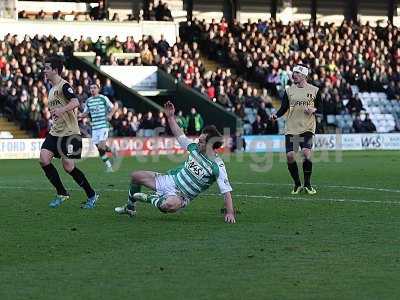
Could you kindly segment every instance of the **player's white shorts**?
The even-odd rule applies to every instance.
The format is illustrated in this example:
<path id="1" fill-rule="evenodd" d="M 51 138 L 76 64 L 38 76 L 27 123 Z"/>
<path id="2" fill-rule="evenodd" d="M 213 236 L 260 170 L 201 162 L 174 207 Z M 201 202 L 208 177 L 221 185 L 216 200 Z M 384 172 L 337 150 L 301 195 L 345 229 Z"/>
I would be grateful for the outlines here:
<path id="1" fill-rule="evenodd" d="M 191 201 L 182 195 L 182 194 L 176 186 L 176 185 L 171 175 L 167 175 L 157 174 L 155 178 L 156 186 L 156 190 L 157 194 L 159 194 L 165 197 L 172 196 L 178 196 L 183 200 L 182 207 L 182 208 L 186 207 L 189 203 Z"/>
<path id="2" fill-rule="evenodd" d="M 95 144 L 99 144 L 99 143 L 107 140 L 108 138 L 109 129 L 107 128 L 100 128 L 102 129 L 97 129 L 92 131 L 92 143 Z"/>

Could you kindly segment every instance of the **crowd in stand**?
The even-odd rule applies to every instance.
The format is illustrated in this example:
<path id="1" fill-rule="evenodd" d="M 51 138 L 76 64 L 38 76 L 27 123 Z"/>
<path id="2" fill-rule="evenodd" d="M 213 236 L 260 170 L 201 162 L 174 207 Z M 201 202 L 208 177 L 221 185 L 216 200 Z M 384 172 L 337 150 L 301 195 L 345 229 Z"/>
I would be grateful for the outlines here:
<path id="1" fill-rule="evenodd" d="M 203 21 L 195 20 L 187 23 L 181 32 L 187 41 L 197 41 L 209 57 L 236 70 L 247 79 L 259 83 L 268 90 L 271 95 L 282 97 L 285 87 L 290 81 L 290 71 L 295 64 L 305 64 L 311 68 L 311 83 L 321 88 L 324 114 L 359 113 L 362 108 L 359 98 L 352 91 L 351 85 L 357 85 L 360 92 L 385 92 L 389 99 L 400 99 L 400 34 L 398 28 L 389 24 L 385 27 L 373 27 L 368 24 L 361 25 L 350 22 L 343 22 L 341 26 L 321 23 L 306 25 L 301 22 L 294 22 L 284 25 L 278 21 L 272 20 L 241 24 L 236 21 L 229 25 L 224 18 L 219 22 L 214 21 L 209 24 Z M 350 99 L 348 106 L 343 106 L 343 99 Z"/>
<path id="2" fill-rule="evenodd" d="M 141 21 L 145 20 L 154 21 L 173 21 L 172 15 L 167 3 L 165 3 L 160 0 L 155 5 L 154 0 L 148 1 L 148 6 L 141 9 L 140 8 L 129 14 L 124 18 L 117 13 L 111 15 L 109 11 L 105 6 L 103 0 L 99 0 L 97 5 L 91 8 L 86 12 L 63 12 L 59 10 L 55 12 L 46 12 L 42 10 L 36 13 L 32 13 L 22 10 L 18 12 L 18 19 L 25 19 L 46 20 L 50 19 L 55 20 L 64 20 L 68 16 L 72 16 L 73 20 L 78 21 L 104 21 L 104 20 L 117 22 L 128 21 Z"/>
<path id="3" fill-rule="evenodd" d="M 7 35 L 0 43 L 0 110 L 11 120 L 17 120 L 20 124 L 22 129 L 29 131 L 36 137 L 44 137 L 50 128 L 52 120 L 48 105 L 48 91 L 50 87 L 48 82 L 44 80 L 42 72 L 45 57 L 58 53 L 62 53 L 73 46 L 73 42 L 66 38 L 58 41 L 51 37 L 33 38 L 26 37 L 20 42 L 15 36 Z M 160 131 L 160 135 L 169 135 L 170 131 L 167 127 L 166 119 L 162 112 L 157 114 L 152 112 L 140 113 L 126 107 L 115 97 L 115 91 L 109 79 L 102 83 L 96 74 L 91 75 L 85 71 L 65 69 L 62 75 L 74 89 L 83 109 L 84 104 L 90 93 L 90 84 L 95 83 L 102 87 L 100 92 L 114 102 L 117 110 L 110 121 L 114 136 L 134 136 L 138 134 L 145 135 L 146 131 L 153 130 L 158 127 L 164 127 L 164 132 Z M 201 117 L 193 107 L 191 114 L 185 116 L 179 111 L 179 122 L 188 134 L 198 134 L 204 125 Z M 84 135 L 90 135 L 89 119 L 85 118 L 79 122 Z"/>
<path id="4" fill-rule="evenodd" d="M 112 39 L 99 37 L 97 41 L 86 40 L 76 41 L 74 44 L 74 51 L 95 51 L 97 56 L 95 62 L 96 65 L 106 64 L 117 65 L 156 65 L 173 76 L 176 80 L 185 84 L 206 96 L 209 100 L 217 103 L 234 113 L 240 118 L 245 118 L 245 108 L 256 109 L 260 115 L 262 123 L 262 127 L 256 131 L 260 134 L 274 134 L 278 133 L 278 125 L 269 118 L 273 111 L 272 100 L 264 87 L 261 92 L 255 87 L 248 84 L 248 82 L 241 77 L 233 74 L 229 68 L 219 68 L 214 71 L 206 70 L 200 56 L 198 45 L 196 42 L 184 42 L 178 37 L 175 45 L 170 45 L 161 34 L 160 40 L 156 42 L 150 37 L 143 37 L 143 39 L 137 42 L 130 36 L 123 42 L 116 37 Z M 139 53 L 138 58 L 119 60 L 112 54 L 117 53 Z"/>
<path id="5" fill-rule="evenodd" d="M 300 22 L 284 25 L 276 21 L 240 24 L 236 22 L 230 25 L 224 19 L 209 24 L 195 20 L 182 28 L 183 41 L 178 37 L 174 44 L 170 45 L 163 36 L 156 43 L 151 36 L 144 36 L 139 42 L 128 36 L 124 42 L 116 37 L 99 37 L 95 42 L 90 39 L 70 40 L 67 36 L 58 41 L 52 37 L 42 38 L 26 38 L 20 42 L 9 34 L 0 44 L 0 67 L 2 79 L 0 94 L 4 107 L 26 127 L 32 128 L 34 119 L 40 133 L 49 111 L 46 107 L 46 84 L 42 79 L 40 73 L 44 57 L 49 54 L 76 51 L 94 51 L 96 55 L 95 64 L 128 65 L 157 65 L 178 80 L 250 123 L 253 134 L 273 134 L 278 132 L 278 125 L 269 117 L 274 111 L 270 95 L 282 97 L 285 86 L 290 83 L 290 71 L 294 64 L 301 63 L 307 65 L 312 69 L 310 82 L 320 87 L 323 115 L 348 113 L 357 116 L 363 111 L 363 105 L 358 95 L 353 92 L 352 85 L 357 85 L 360 91 L 384 91 L 390 99 L 400 100 L 400 36 L 397 28 L 392 26 L 374 28 L 368 25 L 362 26 L 345 22 L 339 27 L 327 24 L 318 24 L 308 27 Z M 117 135 L 133 135 L 139 127 L 138 123 L 164 125 L 166 120 L 161 115 L 137 114 L 119 105 L 118 118 L 111 120 Z M 81 101 L 88 95 L 88 85 L 92 82 L 100 83 L 96 75 L 90 76 L 85 72 L 74 70 L 63 74 L 74 87 Z M 200 57 L 199 47 L 203 49 L 210 57 L 224 63 L 225 67 L 207 71 Z M 103 85 L 102 93 L 117 103 L 110 81 Z M 133 59 L 118 59 L 115 53 L 136 53 Z M 257 112 L 253 120 L 246 119 L 248 109 Z M 248 82 L 258 82 L 260 88 Z M 355 121 L 354 132 L 359 130 Z M 345 106 L 343 99 L 348 99 Z M 367 126 L 369 131 L 373 126 Z M 197 126 L 191 125 L 192 130 Z"/>

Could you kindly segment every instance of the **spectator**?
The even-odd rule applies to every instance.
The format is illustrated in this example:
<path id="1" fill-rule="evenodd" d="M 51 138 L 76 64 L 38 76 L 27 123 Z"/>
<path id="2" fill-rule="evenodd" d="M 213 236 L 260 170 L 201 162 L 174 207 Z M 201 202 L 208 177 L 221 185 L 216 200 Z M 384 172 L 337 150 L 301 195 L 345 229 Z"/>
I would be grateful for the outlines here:
<path id="1" fill-rule="evenodd" d="M 110 125 L 112 126 L 114 134 L 114 136 L 119 136 L 122 121 L 122 117 L 120 112 L 121 111 L 117 110 L 112 117 L 110 121 Z"/>
<path id="2" fill-rule="evenodd" d="M 364 133 L 365 131 L 365 127 L 363 125 L 363 120 L 362 122 L 361 118 L 359 114 L 357 114 L 355 120 L 353 122 L 353 129 L 355 133 Z"/>
<path id="3" fill-rule="evenodd" d="M 357 94 L 355 97 L 351 97 L 349 101 L 346 105 L 346 107 L 349 113 L 351 114 L 358 113 L 356 114 L 360 113 L 363 108 L 363 106 L 361 100 Z"/>
<path id="4" fill-rule="evenodd" d="M 215 101 L 216 100 L 215 96 L 216 92 L 215 94 L 215 88 L 211 83 L 211 81 L 207 81 L 206 85 L 206 89 L 208 98 L 212 101 Z"/>
<path id="5" fill-rule="evenodd" d="M 12 120 L 16 117 L 17 109 L 17 104 L 18 98 L 17 91 L 15 87 L 13 87 L 12 86 L 11 91 L 7 97 L 5 102 L 5 106 L 4 110 L 6 115 L 8 116 L 8 120 Z"/>
<path id="6" fill-rule="evenodd" d="M 159 0 L 158 6 L 155 9 L 155 19 L 158 21 L 172 21 L 173 19 L 171 13 L 171 12 L 168 7 L 167 3 L 163 3 L 161 2 L 163 1 Z"/>
<path id="7" fill-rule="evenodd" d="M 255 135 L 262 135 L 266 133 L 266 124 L 262 121 L 261 116 L 257 114 L 256 116 L 256 120 L 253 122 L 252 127 L 252 134 Z"/>
<path id="8" fill-rule="evenodd" d="M 140 123 L 138 118 L 135 114 L 132 118 L 132 119 L 130 123 L 130 135 L 132 136 L 136 136 L 136 134 L 139 129 Z"/>
<path id="9" fill-rule="evenodd" d="M 190 113 L 188 117 L 188 127 L 187 131 L 188 135 L 192 136 L 196 136 L 199 135 L 204 125 L 204 122 L 202 116 L 198 113 L 194 107 L 192 107 Z"/>
<path id="10" fill-rule="evenodd" d="M 25 130 L 27 130 L 28 129 L 30 105 L 29 106 L 28 94 L 26 90 L 23 90 L 19 98 L 19 101 L 17 107 L 17 115 L 19 122 L 20 120 L 21 128 Z"/>
<path id="11" fill-rule="evenodd" d="M 246 142 L 242 135 L 240 131 L 238 131 L 233 135 L 231 137 L 231 149 L 230 147 L 231 152 L 244 151 L 246 150 Z"/>
<path id="12" fill-rule="evenodd" d="M 365 119 L 366 120 L 362 121 L 362 125 L 364 128 L 364 132 L 368 133 L 372 133 L 376 132 L 376 127 L 370 118 L 369 114 L 368 113 L 365 115 Z"/>
<path id="13" fill-rule="evenodd" d="M 62 20 L 62 16 L 63 17 L 61 12 L 59 9 L 58 11 L 53 13 L 52 18 L 53 16 L 53 20 Z"/>
<path id="14" fill-rule="evenodd" d="M 50 130 L 52 121 L 51 120 L 51 114 L 50 112 L 47 108 L 42 111 L 42 117 L 39 122 L 39 129 L 38 138 L 45 138 L 49 131 Z"/>
<path id="15" fill-rule="evenodd" d="M 118 22 L 120 22 L 121 21 L 119 16 L 118 13 L 114 13 L 112 18 L 111 21 Z"/>
<path id="16" fill-rule="evenodd" d="M 266 107 L 266 106 L 265 102 L 262 102 L 261 101 L 260 106 L 257 111 L 257 115 L 259 115 L 263 123 L 267 123 L 270 118 L 269 114 L 269 110 Z"/>
<path id="17" fill-rule="evenodd" d="M 179 112 L 178 110 L 177 118 L 176 118 L 178 126 L 185 132 L 183 133 L 187 133 L 188 123 L 188 122 L 187 118 L 183 116 L 183 112 L 181 110 Z"/>
<path id="18" fill-rule="evenodd" d="M 239 103 L 236 103 L 234 111 L 235 115 L 239 117 L 240 119 L 244 119 L 246 115 L 245 114 L 244 108 L 242 104 L 243 103 L 237 102 Z"/>
<path id="19" fill-rule="evenodd" d="M 397 99 L 400 95 L 400 91 L 396 89 L 396 86 L 394 81 L 390 81 L 388 88 L 387 86 L 386 92 L 388 99 L 396 99 L 397 96 Z"/>
<path id="20" fill-rule="evenodd" d="M 148 7 L 145 11 L 144 14 L 144 18 L 145 20 L 154 21 L 156 20 L 156 13 L 153 2 L 150 2 Z"/>
<path id="21" fill-rule="evenodd" d="M 105 9 L 103 1 L 104 0 L 100 0 L 98 4 L 98 6 L 93 7 L 90 12 L 90 16 L 91 20 L 107 20 L 108 18 L 108 11 Z"/>
<path id="22" fill-rule="evenodd" d="M 143 45 L 143 49 L 140 53 L 141 60 L 142 60 L 144 64 L 148 65 L 152 65 L 153 61 L 154 58 L 152 53 L 149 49 L 149 47 L 148 43 L 144 43 Z"/>
<path id="23" fill-rule="evenodd" d="M 105 83 L 103 87 L 102 86 L 101 94 L 105 95 L 106 96 L 107 96 L 112 102 L 115 97 L 115 92 L 110 79 L 108 78 L 107 78 Z"/>
<path id="24" fill-rule="evenodd" d="M 149 111 L 146 116 L 146 117 L 142 122 L 140 128 L 146 130 L 151 130 L 155 129 L 156 125 L 155 120 L 153 117 L 153 116 L 152 112 Z"/>
<path id="25" fill-rule="evenodd" d="M 44 20 L 46 16 L 45 12 L 42 10 L 41 9 L 37 15 L 36 14 L 36 19 L 39 20 Z"/>
<path id="26" fill-rule="evenodd" d="M 157 49 L 161 56 L 166 56 L 169 48 L 170 48 L 170 46 L 168 42 L 166 40 L 163 34 L 161 34 L 160 39 L 157 44 Z"/>
<path id="27" fill-rule="evenodd" d="M 223 106 L 226 107 L 232 107 L 232 104 L 229 98 L 226 94 L 224 88 L 224 86 L 220 86 L 219 89 L 217 98 L 217 102 Z"/>
<path id="28" fill-rule="evenodd" d="M 123 51 L 124 51 L 120 42 L 119 41 L 115 41 L 111 44 L 110 44 L 106 51 L 107 56 L 110 56 L 115 53 L 123 53 Z"/>

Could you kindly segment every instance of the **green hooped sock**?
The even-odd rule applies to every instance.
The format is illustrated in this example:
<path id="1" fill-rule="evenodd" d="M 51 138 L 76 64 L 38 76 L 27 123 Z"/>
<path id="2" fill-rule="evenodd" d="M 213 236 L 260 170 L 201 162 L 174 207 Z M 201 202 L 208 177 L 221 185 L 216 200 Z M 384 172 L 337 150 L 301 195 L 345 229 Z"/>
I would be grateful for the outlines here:
<path id="1" fill-rule="evenodd" d="M 141 191 L 141 185 L 135 184 L 136 183 L 131 183 L 129 188 L 128 195 L 128 201 L 134 201 L 133 196 L 136 192 L 137 193 Z"/>
<path id="2" fill-rule="evenodd" d="M 165 201 L 165 197 L 161 196 L 157 194 L 152 194 L 148 196 L 145 202 L 150 203 L 161 210 L 161 207 L 164 201 Z"/>

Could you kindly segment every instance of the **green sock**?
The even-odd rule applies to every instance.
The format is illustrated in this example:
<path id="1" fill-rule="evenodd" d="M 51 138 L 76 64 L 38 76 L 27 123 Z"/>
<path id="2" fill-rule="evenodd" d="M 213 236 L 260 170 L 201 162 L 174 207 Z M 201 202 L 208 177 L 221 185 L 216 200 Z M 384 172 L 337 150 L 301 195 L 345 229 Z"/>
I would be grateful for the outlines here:
<path id="1" fill-rule="evenodd" d="M 128 195 L 128 202 L 130 202 L 134 201 L 133 196 L 136 192 L 137 193 L 141 191 L 141 185 L 135 183 L 131 183 L 129 188 Z"/>
<path id="2" fill-rule="evenodd" d="M 109 159 L 109 157 L 107 155 L 105 150 L 101 149 L 97 150 L 99 151 L 99 155 L 102 161 L 106 163 Z"/>
<path id="3" fill-rule="evenodd" d="M 106 154 L 102 156 L 101 155 L 101 160 L 104 162 L 106 162 L 110 160 L 108 156 Z"/>
<path id="4" fill-rule="evenodd" d="M 150 194 L 144 199 L 140 199 L 136 200 L 138 201 L 151 204 L 160 209 L 161 211 L 161 207 L 164 201 L 165 201 L 165 197 L 161 196 L 157 194 Z"/>

